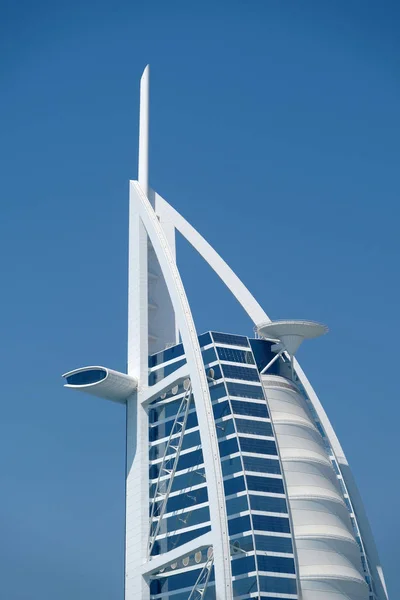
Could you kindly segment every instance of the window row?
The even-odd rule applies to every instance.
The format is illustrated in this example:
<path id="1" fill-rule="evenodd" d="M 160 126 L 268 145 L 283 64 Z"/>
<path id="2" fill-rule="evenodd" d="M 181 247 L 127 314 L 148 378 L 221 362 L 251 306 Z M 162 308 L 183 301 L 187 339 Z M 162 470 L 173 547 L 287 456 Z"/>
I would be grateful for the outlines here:
<path id="1" fill-rule="evenodd" d="M 265 405 L 247 401 L 232 400 L 231 404 L 226 400 L 213 405 L 213 411 L 215 420 L 220 419 L 227 415 L 231 414 L 231 407 L 234 414 L 246 416 L 252 416 L 260 418 L 269 418 L 267 409 Z M 154 408 L 151 412 L 151 418 L 154 420 L 149 429 L 149 441 L 152 442 L 165 438 L 169 436 L 174 425 L 176 414 L 178 412 L 182 399 L 178 401 L 170 404 L 174 404 L 168 411 L 166 409 L 168 405 L 164 405 L 163 409 L 156 415 Z M 237 419 L 237 428 L 239 432 L 249 433 L 258 435 L 273 436 L 271 424 L 254 420 L 243 420 Z M 189 413 L 186 428 L 190 429 L 198 425 L 197 415 L 193 406 Z M 174 410 L 173 415 L 169 417 L 169 420 L 161 423 L 154 421 L 155 416 L 169 414 Z M 182 421 L 183 413 L 178 420 Z"/>
<path id="2" fill-rule="evenodd" d="M 198 430 L 187 433 L 184 434 L 182 443 L 181 450 L 185 450 L 190 448 L 195 447 L 200 445 L 200 434 Z M 149 461 L 155 460 L 163 456 L 167 447 L 168 440 L 160 443 L 149 448 Z M 176 447 L 179 442 L 179 435 L 175 438 L 171 438 L 172 446 Z M 168 453 L 171 454 L 174 452 L 174 448 L 169 447 Z"/>
<path id="3" fill-rule="evenodd" d="M 247 337 L 243 336 L 218 332 L 211 332 L 213 339 L 215 343 L 223 343 L 221 344 L 240 346 L 247 347 L 249 346 L 249 342 Z"/>
<path id="4" fill-rule="evenodd" d="M 249 495 L 249 497 L 245 494 L 241 496 L 229 499 L 226 502 L 227 512 L 228 516 L 249 510 L 249 501 L 251 510 L 276 513 L 287 513 L 287 507 L 286 500 L 283 498 L 271 496 L 267 496 Z"/>
<path id="5" fill-rule="evenodd" d="M 273 342 L 269 342 L 265 340 L 257 339 L 251 339 L 250 342 L 251 347 L 258 369 L 260 372 L 276 357 L 276 353 L 271 351 L 271 347 L 273 344 Z M 279 375 L 279 360 L 269 367 L 268 373 Z"/>
<path id="6" fill-rule="evenodd" d="M 245 573 L 250 573 L 256 571 L 256 558 L 259 571 L 267 572 L 280 573 L 295 574 L 295 566 L 293 558 L 256 555 L 258 556 L 249 556 L 241 558 L 234 558 L 231 563 L 233 576 L 241 575 Z"/>
<path id="7" fill-rule="evenodd" d="M 176 420 L 172 419 L 163 423 L 154 425 L 149 428 L 149 442 L 157 441 L 157 440 L 165 438 L 169 436 Z M 186 424 L 186 428 L 190 429 L 198 425 L 198 421 L 196 412 L 192 412 L 188 414 Z M 178 420 L 182 423 L 184 415 L 183 411 Z"/>
<path id="8" fill-rule="evenodd" d="M 152 556 L 165 553 L 170 551 L 206 533 L 211 530 L 211 526 L 209 525 L 203 527 L 197 528 L 190 531 L 182 532 L 175 535 L 171 535 L 160 539 L 157 539 L 155 543 L 151 552 Z"/>
<path id="9" fill-rule="evenodd" d="M 157 398 L 157 400 L 150 404 L 149 413 L 149 421 L 150 425 L 155 424 L 160 421 L 167 419 L 174 418 L 178 412 L 179 408 L 184 396 L 185 391 L 182 384 L 180 384 L 172 387 L 176 393 L 172 395 L 175 396 L 179 393 L 180 398 L 179 397 L 168 402 L 164 402 L 161 398 Z M 194 409 L 195 405 L 192 396 L 192 408 Z M 160 405 L 157 403 L 161 401 Z M 179 391 L 177 391 L 177 387 Z"/>
<path id="10" fill-rule="evenodd" d="M 203 484 L 206 480 L 204 466 L 197 466 L 182 474 L 176 474 L 172 482 L 171 493 L 194 486 Z M 167 477 L 159 482 L 160 486 L 159 491 L 161 493 L 165 493 L 170 481 L 170 477 Z M 155 482 L 150 487 L 150 498 L 154 497 L 155 489 Z"/>
<path id="11" fill-rule="evenodd" d="M 249 456 L 243 455 L 242 458 L 238 456 L 221 461 L 223 476 L 227 476 L 242 471 L 244 466 L 245 472 L 258 472 L 268 474 L 281 474 L 280 464 L 278 459 L 263 458 L 254 456 Z"/>
<path id="12" fill-rule="evenodd" d="M 258 534 L 254 536 L 256 549 L 257 551 L 270 552 L 275 552 L 293 554 L 293 549 L 291 537 L 271 536 Z M 243 552 L 250 552 L 254 550 L 253 541 L 253 534 L 247 534 L 231 541 L 231 545 L 232 555 L 240 554 Z"/>
<path id="13" fill-rule="evenodd" d="M 231 536 L 243 532 L 253 529 L 256 531 L 262 531 L 286 533 L 290 533 L 290 526 L 288 518 L 265 515 L 252 514 L 253 528 L 251 526 L 250 514 L 231 519 L 228 522 L 228 531 Z"/>
<path id="14" fill-rule="evenodd" d="M 197 449 L 192 452 L 189 452 L 185 454 L 180 454 L 177 465 L 177 471 L 179 471 L 190 468 L 203 463 L 203 455 L 201 449 Z M 158 477 L 162 461 L 158 463 L 150 466 L 149 471 L 149 478 L 154 479 Z M 168 469 L 172 468 L 176 456 L 173 456 L 164 462 L 164 467 Z"/>
<path id="15" fill-rule="evenodd" d="M 293 554 L 293 550 L 292 539 L 289 537 L 284 537 L 276 535 L 264 535 L 258 534 L 254 536 L 257 551 L 266 552 L 277 552 L 289 554 Z M 231 553 L 234 555 L 240 555 L 244 552 L 252 552 L 254 549 L 253 534 L 246 534 L 231 541 Z"/>
<path id="16" fill-rule="evenodd" d="M 250 364 L 254 365 L 254 359 L 251 351 L 240 350 L 232 348 L 221 347 L 217 347 L 218 358 L 222 361 L 228 361 L 232 362 Z"/>
<path id="17" fill-rule="evenodd" d="M 166 577 L 160 577 L 151 581 L 150 588 L 150 594 L 156 594 L 164 593 L 184 588 L 193 587 L 200 573 L 201 569 L 191 570 Z M 214 573 L 213 570 L 210 576 L 210 580 L 214 581 Z"/>
<path id="18" fill-rule="evenodd" d="M 155 530 L 157 529 L 159 535 L 166 533 L 174 532 L 189 527 L 206 523 L 210 521 L 209 507 L 207 506 L 195 510 L 193 506 L 193 510 L 168 517 L 163 517 L 159 526 L 157 521 L 152 521 L 152 535 L 154 535 Z"/>
<path id="19" fill-rule="evenodd" d="M 284 494 L 283 480 L 279 478 L 265 477 L 260 477 L 252 475 L 246 475 L 247 487 L 249 491 L 260 491 L 268 493 Z M 224 485 L 225 495 L 228 496 L 238 493 L 246 489 L 244 478 L 243 476 L 238 476 L 224 481 Z"/>
<path id="20" fill-rule="evenodd" d="M 227 386 L 228 394 L 232 396 L 257 399 L 264 399 L 264 393 L 261 385 L 251 385 L 242 383 L 232 382 L 227 382 Z"/>
<path id="21" fill-rule="evenodd" d="M 259 454 L 264 454 L 274 456 L 278 455 L 275 441 L 266 439 L 247 438 L 240 436 L 237 438 L 233 438 L 220 442 L 219 445 L 220 456 L 222 457 L 236 453 L 239 449 L 238 444 L 238 439 L 239 441 L 241 450 L 244 452 Z"/>
<path id="22" fill-rule="evenodd" d="M 182 492 L 175 496 L 170 496 L 167 502 L 166 509 L 166 514 L 167 514 L 183 509 L 196 506 L 203 503 L 208 502 L 208 494 L 207 487 L 203 485 L 203 487 L 188 491 L 189 492 Z M 156 504 L 155 513 L 157 516 L 160 505 L 162 501 Z M 151 503 L 148 511 L 151 512 Z"/>
<path id="23" fill-rule="evenodd" d="M 270 418 L 267 409 L 266 404 L 257 403 L 249 401 L 233 400 L 230 401 L 226 400 L 213 405 L 214 418 L 217 419 L 231 413 L 230 404 L 234 414 L 246 416 L 251 416 L 263 418 Z"/>
<path id="24" fill-rule="evenodd" d="M 154 385 L 169 375 L 177 370 L 186 363 L 186 359 L 180 360 L 165 366 L 157 370 L 150 373 L 148 377 L 148 382 L 150 386 Z"/>
<path id="25" fill-rule="evenodd" d="M 246 367 L 242 367 L 234 365 L 222 364 L 222 370 L 225 378 L 231 379 L 235 379 L 259 382 L 259 375 L 257 369 L 253 368 Z"/>
<path id="26" fill-rule="evenodd" d="M 253 577 L 245 577 L 233 582 L 233 596 L 243 596 L 246 594 L 250 594 L 258 591 L 263 592 L 283 594 L 296 594 L 297 590 L 296 579 L 292 578 L 276 577 L 265 577 L 263 576 L 259 577 L 259 589 L 257 583 L 257 579 L 254 575 Z M 270 596 L 268 600 L 274 600 Z"/>
<path id="27" fill-rule="evenodd" d="M 177 466 L 177 473 L 174 478 L 172 486 L 173 491 L 200 484 L 205 481 L 205 474 L 204 467 L 199 467 L 203 461 L 203 456 L 201 448 L 196 448 L 196 450 L 180 455 Z M 246 471 L 263 473 L 280 474 L 279 460 L 243 455 L 243 464 Z M 239 439 L 242 451 L 250 453 L 277 455 L 275 443 L 270 440 L 260 440 L 240 437 Z M 242 471 L 243 468 L 240 456 L 233 457 L 222 460 L 221 464 L 224 477 Z M 220 452 L 222 457 L 237 453 L 239 450 L 237 437 L 220 442 Z M 149 473 L 149 478 L 155 480 L 158 476 L 162 460 L 160 462 L 150 466 Z M 173 456 L 166 461 L 165 467 L 170 468 L 173 464 L 175 457 Z M 247 475 L 248 481 L 263 479 L 258 477 Z M 164 479 L 161 483 L 166 486 L 169 482 L 169 479 Z M 179 471 L 190 469 L 187 473 L 179 474 Z M 282 484 L 282 479 L 274 479 L 275 482 Z M 150 491 L 154 490 L 156 484 L 151 484 Z M 194 431 L 193 434 L 187 434 L 188 437 L 199 433 Z M 261 446 L 258 442 L 262 442 Z"/>
<path id="28" fill-rule="evenodd" d="M 173 359 L 183 355 L 184 351 L 183 344 L 179 344 L 174 346 L 173 346 L 155 354 L 149 356 L 148 363 L 149 368 L 153 367 Z"/>

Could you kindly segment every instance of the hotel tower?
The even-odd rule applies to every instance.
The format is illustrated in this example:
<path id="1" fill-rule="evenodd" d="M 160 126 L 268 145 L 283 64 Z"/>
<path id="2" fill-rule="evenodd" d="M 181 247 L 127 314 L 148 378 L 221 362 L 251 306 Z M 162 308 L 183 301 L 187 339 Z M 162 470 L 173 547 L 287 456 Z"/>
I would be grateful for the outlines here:
<path id="1" fill-rule="evenodd" d="M 384 578 L 371 530 L 346 457 L 321 403 L 294 355 L 302 342 L 326 333 L 326 327 L 311 321 L 271 321 L 261 305 L 208 242 L 168 202 L 149 186 L 148 161 L 149 129 L 149 66 L 141 78 L 138 181 L 130 181 L 128 340 L 127 374 L 99 366 L 82 367 L 64 374 L 67 387 L 119 403 L 126 408 L 126 521 L 125 600 L 283 600 L 388 600 Z M 254 323 L 254 334 L 249 338 L 243 331 L 197 333 L 189 302 L 176 262 L 175 231 L 183 235 L 223 281 Z"/>

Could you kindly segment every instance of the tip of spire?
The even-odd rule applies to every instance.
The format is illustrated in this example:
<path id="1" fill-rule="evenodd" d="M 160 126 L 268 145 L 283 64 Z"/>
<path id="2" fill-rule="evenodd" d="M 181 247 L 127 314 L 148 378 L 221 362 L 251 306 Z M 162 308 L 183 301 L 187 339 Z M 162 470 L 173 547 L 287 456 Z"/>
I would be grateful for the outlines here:
<path id="1" fill-rule="evenodd" d="M 150 66 L 151 65 L 147 64 L 144 69 L 142 75 L 141 79 L 143 79 L 147 76 L 149 75 L 150 67 Z"/>

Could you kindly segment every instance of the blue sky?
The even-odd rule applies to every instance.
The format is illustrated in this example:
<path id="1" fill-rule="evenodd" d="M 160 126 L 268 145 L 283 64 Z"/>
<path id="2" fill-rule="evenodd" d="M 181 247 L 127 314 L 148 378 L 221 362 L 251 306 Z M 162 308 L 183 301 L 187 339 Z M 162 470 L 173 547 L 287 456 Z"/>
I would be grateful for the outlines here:
<path id="1" fill-rule="evenodd" d="M 8 600 L 109 600 L 123 597 L 124 489 L 124 412 L 121 407 L 63 390 L 61 373 L 85 364 L 102 364 L 124 371 L 126 358 L 128 178 L 136 178 L 139 78 L 146 63 L 151 63 L 151 183 L 217 248 L 273 318 L 311 318 L 329 324 L 330 335 L 302 346 L 298 357 L 324 404 L 353 468 L 376 538 L 392 599 L 398 597 L 399 477 L 397 363 L 399 277 L 399 148 L 400 52 L 398 3 L 291 1 L 208 2 L 76 2 L 4 2 L 0 3 L 2 217 L 0 221 L 2 417 L 0 421 L 0 563 L 0 595 Z M 179 242 L 180 264 L 199 330 L 216 329 L 251 335 L 251 323 L 221 284 L 184 242 Z"/>

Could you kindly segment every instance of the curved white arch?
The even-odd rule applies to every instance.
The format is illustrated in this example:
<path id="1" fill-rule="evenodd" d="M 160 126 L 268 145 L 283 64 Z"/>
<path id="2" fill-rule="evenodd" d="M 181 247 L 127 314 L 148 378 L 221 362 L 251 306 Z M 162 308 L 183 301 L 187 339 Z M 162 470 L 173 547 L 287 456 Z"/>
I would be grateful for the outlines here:
<path id="1" fill-rule="evenodd" d="M 179 272 L 168 242 L 157 216 L 150 203 L 137 182 L 131 180 L 130 185 L 131 198 L 136 205 L 138 213 L 146 230 L 159 262 L 169 293 L 182 339 L 193 389 L 203 450 L 205 469 L 208 486 L 210 514 L 212 529 L 216 590 L 217 598 L 224 599 L 232 598 L 232 583 L 230 559 L 230 551 L 225 500 L 217 437 L 214 424 L 213 413 L 209 389 L 196 330 L 188 301 Z"/>
<path id="2" fill-rule="evenodd" d="M 256 326 L 263 322 L 269 322 L 270 318 L 251 293 L 230 267 L 197 230 L 164 199 L 156 192 L 156 210 L 168 214 L 173 225 L 199 253 L 220 278 L 237 300 Z M 343 450 L 324 410 L 315 392 L 299 364 L 295 359 L 296 371 L 316 409 L 318 416 L 323 424 L 339 462 L 347 463 Z"/>

